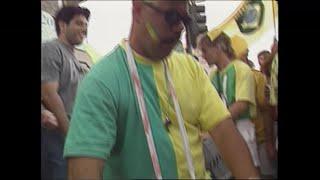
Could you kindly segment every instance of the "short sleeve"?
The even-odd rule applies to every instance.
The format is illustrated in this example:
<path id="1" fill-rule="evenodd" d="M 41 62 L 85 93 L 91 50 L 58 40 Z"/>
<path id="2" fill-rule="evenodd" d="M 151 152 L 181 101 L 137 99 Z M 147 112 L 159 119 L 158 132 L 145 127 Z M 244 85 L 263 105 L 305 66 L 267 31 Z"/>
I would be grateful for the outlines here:
<path id="1" fill-rule="evenodd" d="M 209 80 L 209 78 L 202 69 L 198 70 L 199 79 L 198 81 L 199 85 L 199 89 L 201 94 L 200 97 L 201 106 L 200 111 L 200 116 L 199 118 L 201 129 L 207 131 L 212 129 L 213 128 L 223 120 L 229 118 L 227 117 L 231 117 L 230 113 L 218 94 L 216 90 Z"/>
<path id="2" fill-rule="evenodd" d="M 116 127 L 117 109 L 115 98 L 109 89 L 100 81 L 89 73 L 82 82 L 78 90 L 73 111 L 70 125 L 64 149 L 64 157 L 91 157 L 103 159 L 107 159 L 115 143 L 116 139 L 117 125 Z"/>
<path id="3" fill-rule="evenodd" d="M 255 105 L 255 85 L 254 78 L 252 70 L 248 67 L 249 68 L 237 68 L 236 71 L 236 91 L 235 100 L 238 101 L 247 101 L 254 105 Z"/>
<path id="4" fill-rule="evenodd" d="M 41 83 L 56 81 L 59 81 L 60 77 L 60 73 L 62 65 L 62 57 L 60 51 L 59 53 L 59 49 L 50 44 L 46 43 L 47 44 L 42 44 L 41 49 Z"/>
<path id="5" fill-rule="evenodd" d="M 244 66 L 240 67 L 238 65 L 238 67 L 236 70 L 236 90 L 235 101 L 245 101 L 249 102 L 249 110 L 251 118 L 256 116 L 256 109 L 255 90 L 255 85 L 254 76 L 252 70 L 248 67 Z"/>

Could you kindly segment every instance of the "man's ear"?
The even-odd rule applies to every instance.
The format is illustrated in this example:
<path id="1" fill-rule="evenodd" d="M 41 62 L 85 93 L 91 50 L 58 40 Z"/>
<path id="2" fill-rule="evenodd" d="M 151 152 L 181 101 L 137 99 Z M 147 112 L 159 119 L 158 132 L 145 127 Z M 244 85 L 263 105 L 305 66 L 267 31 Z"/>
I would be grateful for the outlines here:
<path id="1" fill-rule="evenodd" d="M 135 20 L 138 24 L 139 23 L 141 22 L 140 18 L 141 20 L 141 12 L 143 3 L 142 0 L 133 0 L 132 3 L 133 7 L 132 5 L 133 9 L 133 16 L 134 22 Z"/>
<path id="2" fill-rule="evenodd" d="M 60 33 L 65 32 L 65 31 L 67 24 L 65 22 L 61 21 L 59 21 L 58 24 L 60 29 Z"/>

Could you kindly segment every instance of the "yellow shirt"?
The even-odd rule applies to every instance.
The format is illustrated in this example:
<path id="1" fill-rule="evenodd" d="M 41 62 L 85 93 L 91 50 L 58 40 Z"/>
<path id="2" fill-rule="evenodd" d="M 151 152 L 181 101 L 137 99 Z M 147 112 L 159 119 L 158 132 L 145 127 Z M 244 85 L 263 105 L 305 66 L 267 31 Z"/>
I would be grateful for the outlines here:
<path id="1" fill-rule="evenodd" d="M 212 83 L 217 90 L 220 95 L 224 97 L 226 105 L 229 107 L 236 101 L 245 101 L 249 103 L 249 107 L 248 111 L 244 112 L 240 116 L 237 120 L 244 119 L 250 119 L 256 116 L 256 111 L 255 92 L 254 77 L 251 69 L 248 65 L 243 62 L 239 60 L 232 60 L 223 70 L 219 71 L 217 69 L 213 70 L 210 74 L 210 78 Z"/>
<path id="2" fill-rule="evenodd" d="M 80 154 L 105 159 L 104 179 L 155 179 L 154 172 L 140 115 L 127 65 L 126 53 L 123 42 L 96 64 L 82 82 L 76 103 L 65 147 L 64 157 L 75 156 Z M 190 148 L 196 179 L 210 178 L 210 174 L 206 172 L 200 132 L 211 130 L 222 121 L 230 116 L 228 110 L 219 97 L 203 69 L 190 55 L 173 51 L 166 59 L 169 73 L 170 72 L 186 130 Z M 182 141 L 174 107 L 168 94 L 167 82 L 162 61 L 155 62 L 134 52 L 133 53 L 143 92 L 146 108 L 163 178 L 168 179 L 190 179 Z M 166 119 L 170 120 L 170 124 L 166 126 Z"/>
<path id="3" fill-rule="evenodd" d="M 264 143 L 265 139 L 265 131 L 264 122 L 267 118 L 271 118 L 270 112 L 269 112 L 267 108 L 268 104 L 268 100 L 265 95 L 265 89 L 267 84 L 267 80 L 264 74 L 263 75 L 260 71 L 254 70 L 253 71 L 255 82 L 255 91 L 256 105 L 257 114 L 256 118 L 253 118 L 252 121 L 254 123 L 255 127 L 258 144 Z"/>

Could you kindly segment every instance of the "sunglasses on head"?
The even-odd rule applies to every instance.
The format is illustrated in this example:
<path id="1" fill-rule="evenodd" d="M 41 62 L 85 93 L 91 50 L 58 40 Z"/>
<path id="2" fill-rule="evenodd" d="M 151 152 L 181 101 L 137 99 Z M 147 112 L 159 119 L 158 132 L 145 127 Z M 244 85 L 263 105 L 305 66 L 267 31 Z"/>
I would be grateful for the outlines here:
<path id="1" fill-rule="evenodd" d="M 169 26 L 171 26 L 179 24 L 182 21 L 186 26 L 191 20 L 191 19 L 188 15 L 186 16 L 182 16 L 175 10 L 168 10 L 166 11 L 159 8 L 150 3 L 143 1 L 144 4 L 151 8 L 159 13 L 163 14 L 165 19 L 165 20 Z"/>

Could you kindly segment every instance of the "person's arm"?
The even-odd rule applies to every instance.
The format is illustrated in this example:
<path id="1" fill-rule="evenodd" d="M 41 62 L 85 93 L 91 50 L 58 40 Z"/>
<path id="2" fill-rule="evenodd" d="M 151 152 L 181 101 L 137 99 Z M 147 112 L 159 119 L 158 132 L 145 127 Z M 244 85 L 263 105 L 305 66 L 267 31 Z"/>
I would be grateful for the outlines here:
<path id="1" fill-rule="evenodd" d="M 41 110 L 41 123 L 42 127 L 46 128 L 51 130 L 59 128 L 58 127 L 58 123 L 56 118 L 51 112 L 46 109 L 42 109 L 44 110 Z"/>
<path id="2" fill-rule="evenodd" d="M 249 108 L 248 103 L 249 102 L 243 101 L 238 101 L 234 103 L 229 107 L 229 110 L 231 114 L 233 120 L 235 120 L 239 118 L 241 114 L 242 114 Z"/>
<path id="3" fill-rule="evenodd" d="M 273 42 L 271 49 L 271 53 L 269 57 L 268 59 L 267 57 L 265 64 L 266 62 L 266 67 L 272 68 L 271 67 L 271 65 L 275 55 L 278 51 L 278 44 L 277 40 L 274 40 L 274 44 Z"/>
<path id="4" fill-rule="evenodd" d="M 274 44 L 273 42 L 271 49 L 271 53 L 269 61 L 271 61 L 271 63 L 274 58 L 275 54 L 277 54 L 278 50 L 278 44 L 277 40 L 274 40 Z"/>
<path id="5" fill-rule="evenodd" d="M 58 129 L 61 130 L 64 135 L 66 135 L 68 128 L 68 119 L 65 110 L 64 105 L 61 98 L 58 94 L 59 83 L 61 74 L 60 74 L 63 67 L 61 51 L 55 43 L 44 43 L 41 47 L 41 101 L 46 109 L 52 113 L 56 117 L 59 126 Z"/>
<path id="6" fill-rule="evenodd" d="M 58 127 L 58 123 L 56 118 L 50 111 L 46 109 L 42 102 L 41 101 L 41 123 L 42 127 L 46 128 L 51 130 L 59 128 Z M 42 99 L 40 100 L 42 101 Z"/>
<path id="7" fill-rule="evenodd" d="M 94 180 L 102 180 L 103 176 L 103 169 L 105 161 L 103 159 L 91 158 L 86 158 L 82 157 L 76 158 L 78 157 L 73 157 L 71 158 L 67 158 L 67 162 L 68 180 Z"/>
<path id="8" fill-rule="evenodd" d="M 79 86 L 73 110 L 69 128 L 64 147 L 64 157 L 67 161 L 68 171 L 68 178 L 71 180 L 86 179 L 102 179 L 104 162 L 108 163 L 108 158 L 111 156 L 111 152 L 116 142 L 118 111 L 118 99 L 114 99 L 114 97 L 119 97 L 114 92 L 107 87 L 117 87 L 114 82 L 112 76 L 106 78 L 108 82 L 101 81 L 89 73 L 83 80 Z M 115 92 L 119 92 L 117 88 Z"/>
<path id="9" fill-rule="evenodd" d="M 227 119 L 222 121 L 215 127 L 210 131 L 211 136 L 216 144 L 223 159 L 232 173 L 235 178 L 239 179 L 258 178 L 259 176 L 256 168 L 255 168 L 248 149 L 244 141 L 239 133 L 230 117 Z"/>
<path id="10" fill-rule="evenodd" d="M 49 82 L 47 83 L 42 83 L 41 86 L 42 101 L 46 108 L 50 111 L 56 116 L 59 126 L 59 130 L 66 136 L 69 125 L 69 121 L 63 104 L 62 100 L 57 92 L 58 88 L 58 82 Z"/>

